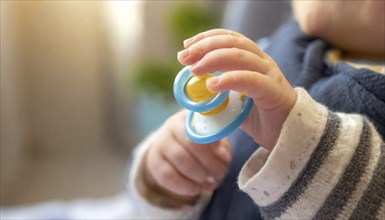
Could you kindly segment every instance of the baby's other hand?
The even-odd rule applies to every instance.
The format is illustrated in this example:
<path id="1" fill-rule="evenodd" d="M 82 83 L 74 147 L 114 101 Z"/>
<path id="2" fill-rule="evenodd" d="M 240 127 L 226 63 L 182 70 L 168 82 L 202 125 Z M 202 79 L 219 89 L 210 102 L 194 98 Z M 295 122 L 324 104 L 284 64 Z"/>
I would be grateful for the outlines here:
<path id="1" fill-rule="evenodd" d="M 169 118 L 155 135 L 145 158 L 145 172 L 154 183 L 161 189 L 163 195 L 167 197 L 166 199 L 177 201 L 187 201 L 196 197 L 206 190 L 210 191 L 214 190 L 225 175 L 228 165 L 231 160 L 230 145 L 226 139 L 206 145 L 196 144 L 189 140 L 185 133 L 185 129 L 186 111 L 182 111 Z"/>
<path id="2" fill-rule="evenodd" d="M 271 151 L 276 143 L 278 138 L 283 124 L 287 116 L 294 105 L 297 95 L 295 91 L 285 78 L 280 69 L 273 59 L 261 50 L 253 41 L 238 33 L 229 30 L 221 29 L 214 29 L 199 34 L 189 39 L 184 41 L 184 50 L 178 53 L 178 60 L 182 64 L 190 67 L 192 72 L 197 75 L 219 71 L 224 73 L 220 76 L 211 78 L 207 80 L 207 85 L 208 89 L 215 93 L 228 90 L 232 90 L 244 93 L 254 99 L 254 105 L 250 114 L 241 127 L 258 143 L 262 146 Z"/>

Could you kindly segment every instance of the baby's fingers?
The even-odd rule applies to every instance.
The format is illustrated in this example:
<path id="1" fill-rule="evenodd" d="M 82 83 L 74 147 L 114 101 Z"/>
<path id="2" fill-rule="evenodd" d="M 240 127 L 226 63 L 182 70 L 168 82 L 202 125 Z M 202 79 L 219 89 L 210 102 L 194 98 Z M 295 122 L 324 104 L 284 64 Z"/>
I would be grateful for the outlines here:
<path id="1" fill-rule="evenodd" d="M 271 67 L 271 63 L 269 60 L 261 58 L 261 57 L 249 51 L 236 48 L 222 48 L 208 53 L 198 62 L 191 66 L 191 71 L 195 74 L 200 75 L 209 72 L 214 72 L 219 71 L 223 72 L 237 70 L 249 70 L 264 73 L 268 71 Z"/>
<path id="2" fill-rule="evenodd" d="M 226 48 L 236 48 L 248 51 L 257 55 L 261 57 L 265 57 L 266 56 L 258 47 L 253 41 L 247 38 L 231 35 L 214 35 L 216 36 L 211 36 L 203 39 L 193 44 L 188 48 L 178 53 L 178 60 L 181 64 L 186 65 L 190 65 L 196 62 L 201 59 L 208 53 L 217 49 Z"/>
<path id="3" fill-rule="evenodd" d="M 149 154 L 147 160 L 147 164 L 149 171 L 151 175 L 160 186 L 178 195 L 189 196 L 194 196 L 199 194 L 201 190 L 200 185 L 189 179 L 180 174 L 166 159 L 159 154 Z"/>
<path id="4" fill-rule="evenodd" d="M 238 92 L 243 93 L 252 98 L 260 108 L 267 109 L 275 107 L 274 104 L 280 94 L 281 94 L 279 85 L 270 77 L 266 75 L 257 72 L 249 71 L 231 71 L 223 74 L 221 76 L 209 78 L 207 81 L 207 86 L 209 90 L 215 93 L 228 90 L 233 90 Z"/>
<path id="5" fill-rule="evenodd" d="M 205 38 L 217 35 L 229 35 L 241 37 L 245 37 L 241 34 L 230 30 L 224 29 L 214 29 L 203 32 L 202 32 L 190 38 L 185 40 L 183 43 L 185 48 L 187 48 L 193 44 Z"/>

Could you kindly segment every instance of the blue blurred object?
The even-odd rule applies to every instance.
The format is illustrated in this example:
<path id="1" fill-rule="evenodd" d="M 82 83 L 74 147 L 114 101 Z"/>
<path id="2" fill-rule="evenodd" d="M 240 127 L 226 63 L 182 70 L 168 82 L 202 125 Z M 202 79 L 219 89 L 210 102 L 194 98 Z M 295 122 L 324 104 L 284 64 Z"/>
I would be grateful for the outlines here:
<path id="1" fill-rule="evenodd" d="M 251 109 L 253 104 L 253 100 L 251 98 L 247 97 L 241 109 L 235 117 L 230 115 L 227 117 L 232 117 L 229 123 L 217 130 L 208 134 L 202 134 L 194 123 L 194 114 L 206 113 L 213 110 L 217 108 L 228 99 L 230 91 L 219 93 L 204 101 L 196 102 L 191 100 L 186 93 L 186 85 L 189 80 L 194 76 L 189 69 L 189 67 L 184 67 L 178 74 L 175 79 L 173 89 L 175 98 L 180 105 L 186 109 L 190 110 L 187 117 L 185 127 L 187 135 L 191 141 L 201 144 L 211 143 L 219 140 L 225 137 L 230 134 L 241 125 L 248 115 Z M 220 72 L 215 72 L 213 75 L 217 76 L 221 74 Z M 199 116 L 202 117 L 215 117 L 213 116 Z M 207 126 L 209 127 L 211 126 L 208 121 Z M 223 118 L 218 117 L 217 121 Z"/>
<path id="2" fill-rule="evenodd" d="M 220 93 L 209 99 L 201 102 L 195 102 L 193 101 L 186 95 L 185 90 L 185 86 L 186 84 L 193 75 L 190 71 L 188 66 L 186 66 L 179 72 L 175 79 L 173 89 L 175 98 L 178 103 L 183 107 L 191 111 L 198 112 L 206 112 L 214 109 L 224 102 L 227 97 L 229 93 L 228 91 Z M 217 72 L 213 74 L 217 76 L 221 74 L 222 73 L 218 72 Z"/>

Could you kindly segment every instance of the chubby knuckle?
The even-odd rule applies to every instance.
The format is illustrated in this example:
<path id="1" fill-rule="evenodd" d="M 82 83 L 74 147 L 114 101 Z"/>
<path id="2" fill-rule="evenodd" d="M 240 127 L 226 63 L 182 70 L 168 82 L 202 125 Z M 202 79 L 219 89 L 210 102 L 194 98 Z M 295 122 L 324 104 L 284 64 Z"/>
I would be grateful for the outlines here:
<path id="1" fill-rule="evenodd" d="M 167 156 L 170 161 L 172 161 L 173 164 L 177 166 L 183 166 L 185 165 L 184 162 L 186 159 L 186 157 L 183 151 L 181 150 L 171 150 L 169 151 Z"/>
<path id="2" fill-rule="evenodd" d="M 206 40 L 202 40 L 198 42 L 192 47 L 192 52 L 195 53 L 195 52 L 201 54 L 202 54 L 206 51 L 207 45 L 207 44 Z"/>
<path id="3" fill-rule="evenodd" d="M 263 64 L 269 68 L 267 69 L 273 69 L 277 67 L 278 66 L 274 63 L 276 62 L 274 62 L 269 59 L 262 59 Z"/>
<path id="4" fill-rule="evenodd" d="M 207 35 L 207 30 L 206 32 L 202 32 L 197 35 L 196 36 L 194 40 L 197 41 L 195 40 L 200 40 L 206 38 L 208 34 Z"/>
<path id="5" fill-rule="evenodd" d="M 238 36 L 232 35 L 228 35 L 228 39 L 231 44 L 235 46 L 239 46 L 238 45 L 240 42 L 240 40 Z"/>
<path id="6" fill-rule="evenodd" d="M 242 50 L 238 48 L 233 48 L 234 56 L 235 54 L 236 59 L 241 60 L 244 58 L 245 54 L 246 53 Z"/>
<path id="7" fill-rule="evenodd" d="M 284 85 L 285 84 L 285 80 L 283 76 L 280 74 L 275 74 L 277 75 L 273 76 L 275 82 L 279 85 Z"/>
<path id="8" fill-rule="evenodd" d="M 274 63 L 275 65 L 275 63 L 274 59 L 267 54 L 263 52 L 263 55 L 265 56 L 262 57 L 264 61 L 265 60 L 267 62 Z"/>
<path id="9" fill-rule="evenodd" d="M 224 30 L 226 31 L 226 35 L 233 36 L 236 34 L 232 31 L 228 29 Z"/>
<path id="10" fill-rule="evenodd" d="M 161 184 L 164 186 L 168 185 L 173 182 L 174 182 L 175 179 L 177 174 L 176 173 L 176 172 L 169 168 L 168 167 L 167 169 L 165 165 L 164 167 L 160 169 L 155 172 L 154 171 L 154 176 L 159 182 Z"/>

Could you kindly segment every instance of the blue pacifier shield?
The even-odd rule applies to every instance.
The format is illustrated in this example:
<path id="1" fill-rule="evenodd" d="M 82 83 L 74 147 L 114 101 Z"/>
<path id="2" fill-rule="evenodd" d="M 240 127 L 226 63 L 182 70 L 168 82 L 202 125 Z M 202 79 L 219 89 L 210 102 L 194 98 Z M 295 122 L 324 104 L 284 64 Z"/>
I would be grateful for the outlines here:
<path id="1" fill-rule="evenodd" d="M 198 114 L 200 113 L 193 112 L 189 112 L 188 116 L 186 120 L 186 133 L 190 140 L 196 143 L 203 144 L 211 143 L 219 140 L 229 135 L 236 129 L 240 126 L 247 117 L 251 109 L 253 104 L 253 100 L 251 98 L 247 97 L 245 104 L 242 109 L 236 117 L 229 123 L 226 126 L 219 130 L 213 133 L 209 134 L 201 134 L 197 131 L 195 126 L 194 123 L 194 114 Z"/>
<path id="2" fill-rule="evenodd" d="M 186 133 L 190 140 L 196 143 L 203 144 L 211 143 L 219 140 L 227 136 L 240 126 L 247 117 L 253 105 L 253 101 L 250 97 L 243 96 L 236 92 L 231 93 L 228 91 L 219 93 L 204 101 L 200 102 L 194 102 L 188 97 L 185 90 L 186 84 L 194 75 L 190 72 L 189 67 L 184 67 L 178 74 L 175 79 L 173 89 L 175 98 L 180 105 L 190 111 L 186 120 Z M 210 111 L 216 108 L 224 102 L 229 96 L 229 103 L 222 112 L 214 115 L 207 115 L 205 117 L 202 113 Z M 220 71 L 213 74 L 216 75 L 221 75 Z M 210 128 L 204 132 L 202 128 L 208 128 Z"/>
<path id="3" fill-rule="evenodd" d="M 205 101 L 201 102 L 196 102 L 192 101 L 186 94 L 185 89 L 186 82 L 187 83 L 193 75 L 190 71 L 188 66 L 186 66 L 179 72 L 175 79 L 173 89 L 174 95 L 176 99 L 177 102 L 183 107 L 191 111 L 196 112 L 206 112 L 211 110 L 215 108 L 223 102 L 227 97 L 229 93 L 228 91 L 220 93 L 219 93 L 213 97 Z M 221 73 L 217 72 L 213 74 L 216 75 L 221 75 L 219 74 Z"/>

